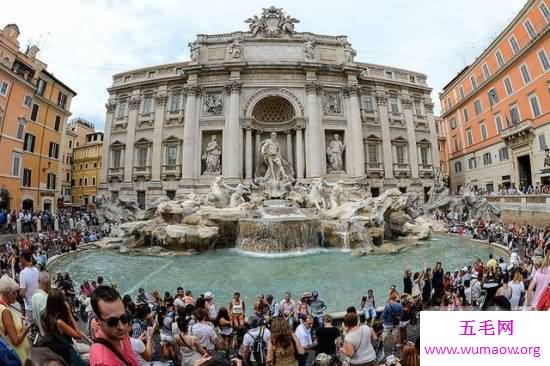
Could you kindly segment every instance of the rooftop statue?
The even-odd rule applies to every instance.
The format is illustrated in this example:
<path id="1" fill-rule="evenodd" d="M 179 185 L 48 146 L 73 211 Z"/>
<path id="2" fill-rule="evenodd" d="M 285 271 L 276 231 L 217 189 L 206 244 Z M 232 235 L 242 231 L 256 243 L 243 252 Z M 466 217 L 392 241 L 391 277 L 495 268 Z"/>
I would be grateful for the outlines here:
<path id="1" fill-rule="evenodd" d="M 249 29 L 253 36 L 256 36 L 260 32 L 268 36 L 279 36 L 282 34 L 292 35 L 296 32 L 294 28 L 296 23 L 299 23 L 299 20 L 288 15 L 285 15 L 282 9 L 272 6 L 268 8 L 263 8 L 261 17 L 254 15 L 254 16 L 245 20 L 246 23 L 249 23 Z"/>

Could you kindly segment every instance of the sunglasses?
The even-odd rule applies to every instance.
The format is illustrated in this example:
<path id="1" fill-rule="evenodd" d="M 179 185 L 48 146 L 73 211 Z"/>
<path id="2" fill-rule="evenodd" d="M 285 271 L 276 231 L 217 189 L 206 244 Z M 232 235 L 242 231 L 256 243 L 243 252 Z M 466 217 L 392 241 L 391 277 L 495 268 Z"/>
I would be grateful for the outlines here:
<path id="1" fill-rule="evenodd" d="M 101 319 L 110 327 L 116 327 L 119 323 L 120 322 L 124 325 L 125 325 L 129 324 L 131 319 L 129 315 L 125 313 L 119 317 L 111 317 L 107 319 Z"/>

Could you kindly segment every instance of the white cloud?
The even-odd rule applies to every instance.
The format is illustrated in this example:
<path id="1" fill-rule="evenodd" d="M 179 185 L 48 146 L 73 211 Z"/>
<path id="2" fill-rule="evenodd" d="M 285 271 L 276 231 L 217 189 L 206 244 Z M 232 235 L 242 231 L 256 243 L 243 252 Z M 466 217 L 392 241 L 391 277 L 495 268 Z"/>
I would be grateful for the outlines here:
<path id="1" fill-rule="evenodd" d="M 465 0 L 457 2 L 436 0 L 414 1 L 397 0 L 377 1 L 300 1 L 282 0 L 268 3 L 239 0 L 231 1 L 213 0 L 200 2 L 169 0 L 144 1 L 134 0 L 60 0 L 52 1 L 33 0 L 25 2 L 25 7 L 4 4 L 0 13 L 0 26 L 9 23 L 17 23 L 20 27 L 23 48 L 29 40 L 40 44 L 39 58 L 48 64 L 48 70 L 79 93 L 71 107 L 74 116 L 82 116 L 103 127 L 104 105 L 107 98 L 106 88 L 111 84 L 113 74 L 134 68 L 185 60 L 188 56 L 187 42 L 194 40 L 197 33 L 221 33 L 246 29 L 245 19 L 272 3 L 300 20 L 296 30 L 333 35 L 346 34 L 358 52 L 357 60 L 406 68 L 426 73 L 434 90 L 432 96 L 438 109 L 437 94 L 443 86 L 485 49 L 524 5 L 525 0 Z"/>

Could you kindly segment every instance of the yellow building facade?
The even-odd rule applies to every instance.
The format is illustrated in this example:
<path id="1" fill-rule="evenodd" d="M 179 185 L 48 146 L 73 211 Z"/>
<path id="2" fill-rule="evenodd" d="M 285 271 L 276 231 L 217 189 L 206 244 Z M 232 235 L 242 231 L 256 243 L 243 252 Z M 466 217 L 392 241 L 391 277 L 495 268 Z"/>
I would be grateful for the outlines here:
<path id="1" fill-rule="evenodd" d="M 0 155 L 3 159 L 0 165 L 0 209 L 24 209 L 33 211 L 48 210 L 55 210 L 61 191 L 59 176 L 62 172 L 63 141 L 65 137 L 65 125 L 68 118 L 71 100 L 77 94 L 46 69 L 47 65 L 36 58 L 39 50 L 36 46 L 29 46 L 25 52 L 21 52 L 18 38 L 20 34 L 18 26 L 14 24 L 8 24 L 0 32 Z"/>
<path id="2" fill-rule="evenodd" d="M 100 176 L 102 160 L 103 138 L 103 132 L 97 132 L 86 135 L 86 140 L 84 144 L 73 148 L 73 166 L 72 177 L 74 184 L 72 187 L 72 202 L 88 207 L 94 207 L 97 195 L 97 190 L 100 180 Z"/>

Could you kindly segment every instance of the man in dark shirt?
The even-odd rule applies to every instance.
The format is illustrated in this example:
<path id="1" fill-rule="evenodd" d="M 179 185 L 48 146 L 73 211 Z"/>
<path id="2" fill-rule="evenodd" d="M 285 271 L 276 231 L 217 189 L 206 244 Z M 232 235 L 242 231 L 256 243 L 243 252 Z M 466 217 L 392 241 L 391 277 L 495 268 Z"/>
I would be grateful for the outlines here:
<path id="1" fill-rule="evenodd" d="M 434 295 L 437 296 L 441 296 L 443 293 L 443 285 L 444 271 L 442 267 L 442 263 L 441 262 L 437 262 L 435 268 L 433 269 L 432 280 L 432 284 L 434 291 Z"/>
<path id="2" fill-rule="evenodd" d="M 332 326 L 332 315 L 328 314 L 323 315 L 324 327 L 317 329 L 316 333 L 317 347 L 317 353 L 324 353 L 331 356 L 336 356 L 336 346 L 335 341 L 340 335 L 340 331 L 336 328 Z"/>
<path id="3" fill-rule="evenodd" d="M 412 286 L 411 271 L 409 270 L 405 270 L 404 275 L 403 281 L 404 285 L 404 289 L 403 292 L 408 294 L 411 295 L 412 293 Z"/>

